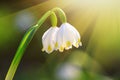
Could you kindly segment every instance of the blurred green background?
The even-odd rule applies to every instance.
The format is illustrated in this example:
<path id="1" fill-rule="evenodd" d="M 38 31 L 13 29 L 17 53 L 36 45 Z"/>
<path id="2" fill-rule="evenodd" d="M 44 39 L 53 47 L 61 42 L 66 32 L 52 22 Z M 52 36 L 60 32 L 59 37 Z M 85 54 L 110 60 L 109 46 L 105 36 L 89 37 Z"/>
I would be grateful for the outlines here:
<path id="1" fill-rule="evenodd" d="M 35 35 L 25 52 L 20 64 L 14 77 L 14 80 L 120 80 L 120 8 L 120 1 L 118 0 L 16 0 L 1 0 L 0 3 L 0 80 L 4 80 L 6 74 L 17 49 L 22 38 L 27 29 L 36 23 L 45 12 L 55 7 L 59 7 L 63 9 L 65 12 L 67 16 L 68 22 L 74 26 L 79 31 L 81 35 L 81 39 L 83 46 L 77 49 L 73 47 L 73 49 L 61 53 L 57 51 L 50 54 L 44 53 L 46 52 L 41 52 L 42 46 L 41 38 L 43 34 L 51 25 L 49 19 L 49 17 L 46 21 L 40 28 Z M 59 20 L 58 25 L 59 27 L 61 23 Z"/>

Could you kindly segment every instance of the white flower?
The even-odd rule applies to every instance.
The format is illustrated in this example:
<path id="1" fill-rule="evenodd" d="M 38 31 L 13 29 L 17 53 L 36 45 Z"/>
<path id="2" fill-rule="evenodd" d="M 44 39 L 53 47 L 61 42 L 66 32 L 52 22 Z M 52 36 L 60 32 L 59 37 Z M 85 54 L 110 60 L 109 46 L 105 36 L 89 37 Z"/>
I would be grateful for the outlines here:
<path id="1" fill-rule="evenodd" d="M 43 47 L 42 51 L 47 51 L 45 52 L 50 53 L 54 51 L 52 50 L 57 50 L 57 49 L 61 52 L 63 52 L 65 48 L 67 50 L 73 47 L 72 46 L 72 45 L 76 47 L 77 48 L 82 45 L 81 41 L 80 40 L 80 35 L 78 31 L 71 25 L 68 23 L 64 23 L 59 27 L 61 28 L 56 27 L 52 27 L 47 30 L 43 35 L 42 40 Z"/>
<path id="2" fill-rule="evenodd" d="M 50 53 L 55 49 L 56 35 L 56 34 L 59 29 L 58 27 L 51 27 L 43 34 L 42 39 L 43 48 L 42 51 L 47 51 L 45 52 Z"/>
<path id="3" fill-rule="evenodd" d="M 56 38 L 56 42 L 55 47 L 57 47 L 57 50 L 58 48 L 60 52 L 63 52 L 65 48 L 67 50 L 73 47 L 72 46 L 72 45 L 76 47 L 77 48 L 82 45 L 81 41 L 80 40 L 80 35 L 78 31 L 71 25 L 68 23 L 63 23 L 60 27 L 57 34 Z"/>

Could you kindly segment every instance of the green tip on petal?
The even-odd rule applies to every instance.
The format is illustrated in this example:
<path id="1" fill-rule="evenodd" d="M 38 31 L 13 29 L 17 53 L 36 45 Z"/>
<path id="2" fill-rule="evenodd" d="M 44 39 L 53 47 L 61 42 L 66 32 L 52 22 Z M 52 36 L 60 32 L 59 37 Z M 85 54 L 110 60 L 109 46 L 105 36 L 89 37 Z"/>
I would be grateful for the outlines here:
<path id="1" fill-rule="evenodd" d="M 51 52 L 52 50 L 51 46 L 49 45 L 47 50 L 49 51 L 47 52 Z"/>
<path id="2" fill-rule="evenodd" d="M 59 47 L 58 46 L 58 42 L 55 43 L 55 48 Z"/>
<path id="3" fill-rule="evenodd" d="M 68 47 L 72 45 L 70 41 L 67 41 L 66 43 L 66 47 Z"/>
<path id="4" fill-rule="evenodd" d="M 64 51 L 64 47 L 62 45 L 59 49 L 60 52 L 63 52 Z"/>
<path id="5" fill-rule="evenodd" d="M 44 51 L 44 48 L 40 49 L 43 51 Z"/>

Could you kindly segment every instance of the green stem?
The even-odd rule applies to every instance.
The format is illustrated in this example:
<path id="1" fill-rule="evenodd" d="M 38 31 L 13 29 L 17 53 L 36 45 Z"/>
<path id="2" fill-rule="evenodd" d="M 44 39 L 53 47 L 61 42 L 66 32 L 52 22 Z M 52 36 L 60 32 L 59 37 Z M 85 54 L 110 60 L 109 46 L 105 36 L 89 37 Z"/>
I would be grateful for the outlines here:
<path id="1" fill-rule="evenodd" d="M 20 62 L 25 50 L 33 37 L 35 33 L 38 29 L 43 23 L 47 18 L 47 17 L 51 15 L 51 13 L 54 13 L 51 11 L 47 11 L 49 12 L 46 12 L 38 22 L 37 25 L 34 26 L 29 29 L 25 34 L 18 48 L 13 60 L 11 64 L 9 69 L 5 78 L 5 80 L 12 80 L 16 71 L 17 68 Z"/>
<path id="2" fill-rule="evenodd" d="M 12 80 L 16 71 L 19 64 L 21 60 L 25 50 L 33 37 L 35 33 L 38 29 L 44 22 L 47 18 L 48 17 L 51 15 L 51 17 L 52 23 L 51 21 L 52 25 L 52 26 L 56 26 L 57 24 L 57 19 L 55 14 L 56 13 L 52 12 L 57 10 L 59 14 L 61 20 L 64 24 L 67 20 L 66 21 L 66 16 L 63 10 L 59 8 L 55 8 L 50 11 L 46 12 L 38 22 L 38 23 L 29 29 L 25 34 L 20 44 L 14 57 L 9 69 L 5 78 L 5 80 Z"/>
<path id="3" fill-rule="evenodd" d="M 52 11 L 51 17 L 51 21 L 52 27 L 56 27 L 57 25 L 57 17 L 55 13 L 53 12 Z"/>
<path id="4" fill-rule="evenodd" d="M 62 9 L 57 7 L 55 8 L 53 8 L 52 11 L 57 11 L 59 15 L 60 19 L 62 22 L 62 23 L 66 23 L 67 21 L 66 15 Z"/>

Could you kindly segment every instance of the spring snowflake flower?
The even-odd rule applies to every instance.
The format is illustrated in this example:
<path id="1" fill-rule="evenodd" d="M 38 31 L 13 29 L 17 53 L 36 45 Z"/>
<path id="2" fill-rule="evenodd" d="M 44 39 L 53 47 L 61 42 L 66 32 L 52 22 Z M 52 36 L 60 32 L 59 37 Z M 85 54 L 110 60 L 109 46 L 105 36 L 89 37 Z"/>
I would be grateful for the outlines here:
<path id="1" fill-rule="evenodd" d="M 42 39 L 43 48 L 42 51 L 47 51 L 45 52 L 50 53 L 55 49 L 56 35 L 56 34 L 59 29 L 58 27 L 51 27 L 43 34 Z"/>
<path id="2" fill-rule="evenodd" d="M 79 33 L 71 24 L 67 23 L 63 23 L 60 27 L 57 34 L 56 38 L 56 42 L 55 47 L 61 52 L 63 52 L 65 48 L 67 50 L 73 47 L 72 46 L 72 45 L 76 47 L 77 48 L 82 45 L 81 41 L 80 40 L 80 34 Z"/>

